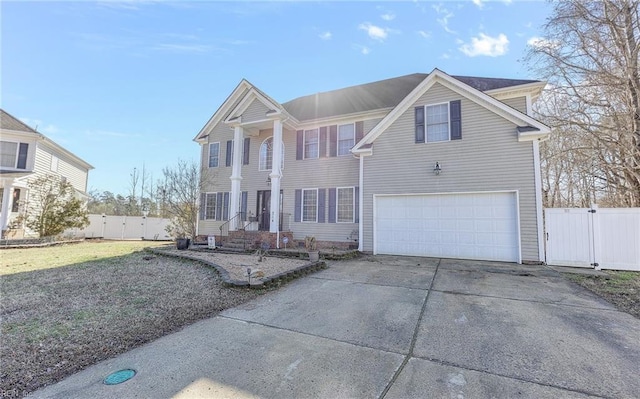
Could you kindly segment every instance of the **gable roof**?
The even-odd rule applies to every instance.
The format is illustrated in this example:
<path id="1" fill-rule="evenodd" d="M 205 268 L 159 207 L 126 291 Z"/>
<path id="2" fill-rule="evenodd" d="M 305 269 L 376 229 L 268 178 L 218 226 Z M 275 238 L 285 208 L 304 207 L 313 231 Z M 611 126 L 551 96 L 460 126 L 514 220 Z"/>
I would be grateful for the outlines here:
<path id="1" fill-rule="evenodd" d="M 0 108 L 0 128 L 8 130 L 19 131 L 30 133 L 38 133 L 38 132 L 24 123 L 5 111 Z"/>
<path id="2" fill-rule="evenodd" d="M 451 76 L 435 68 L 425 79 L 421 82 L 390 112 L 368 133 L 352 149 L 352 153 L 365 153 L 371 151 L 370 145 L 378 137 L 421 96 L 431 88 L 435 83 L 439 83 L 465 97 L 493 111 L 516 124 L 523 124 L 526 126 L 518 126 L 517 130 L 524 138 L 528 132 L 530 139 L 549 135 L 550 128 L 539 121 L 503 103 L 480 90 L 464 82 L 458 77 Z M 509 84 L 509 82 L 488 82 L 483 80 L 486 78 L 472 78 L 468 81 L 477 84 Z M 533 83 L 526 80 L 524 84 Z"/>
<path id="3" fill-rule="evenodd" d="M 282 104 L 285 109 L 298 120 L 302 121 L 395 107 L 429 75 L 420 72 L 408 75 L 402 76 L 326 92 L 318 93 L 297 98 Z M 541 83 L 540 81 L 496 78 L 490 78 L 459 76 L 452 77 L 480 91 L 486 91 L 533 83 Z"/>

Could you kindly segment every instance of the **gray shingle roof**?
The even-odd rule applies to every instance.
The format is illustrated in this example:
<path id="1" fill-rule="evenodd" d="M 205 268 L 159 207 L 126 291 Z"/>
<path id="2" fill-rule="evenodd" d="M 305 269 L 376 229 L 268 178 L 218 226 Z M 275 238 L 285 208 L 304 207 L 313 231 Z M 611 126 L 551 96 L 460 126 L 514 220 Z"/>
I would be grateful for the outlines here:
<path id="1" fill-rule="evenodd" d="M 27 125 L 11 115 L 4 110 L 0 109 L 0 128 L 10 130 L 27 132 L 32 133 L 37 133 L 36 131 Z"/>
<path id="2" fill-rule="evenodd" d="M 400 103 L 416 86 L 426 78 L 429 74 L 419 73 L 402 76 L 326 92 L 318 93 L 297 98 L 282 104 L 286 111 L 300 121 L 309 120 L 394 107 Z M 452 77 L 480 91 L 484 91 L 531 83 L 540 82 L 533 80 L 518 80 L 512 79 L 453 76 Z"/>

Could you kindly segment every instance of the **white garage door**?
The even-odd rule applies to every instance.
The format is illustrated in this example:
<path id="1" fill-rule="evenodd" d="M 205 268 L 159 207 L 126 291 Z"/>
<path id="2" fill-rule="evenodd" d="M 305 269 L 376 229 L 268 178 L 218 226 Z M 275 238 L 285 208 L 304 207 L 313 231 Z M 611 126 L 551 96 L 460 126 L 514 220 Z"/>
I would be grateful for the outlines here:
<path id="1" fill-rule="evenodd" d="M 379 196 L 375 197 L 375 214 L 374 227 L 375 253 L 384 254 L 508 261 L 519 262 L 519 241 L 516 193 L 479 193 Z"/>

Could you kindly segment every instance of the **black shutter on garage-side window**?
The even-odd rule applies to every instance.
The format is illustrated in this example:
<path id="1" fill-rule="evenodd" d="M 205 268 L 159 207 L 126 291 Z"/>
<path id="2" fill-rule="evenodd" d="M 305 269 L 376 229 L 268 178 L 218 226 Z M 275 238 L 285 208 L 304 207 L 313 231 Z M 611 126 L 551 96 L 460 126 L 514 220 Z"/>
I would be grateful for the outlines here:
<path id="1" fill-rule="evenodd" d="M 27 158 L 28 150 L 28 143 L 20 143 L 19 146 L 19 150 L 17 162 L 17 169 L 26 169 Z"/>
<path id="2" fill-rule="evenodd" d="M 294 217 L 294 221 L 296 222 L 300 222 L 301 220 L 302 206 L 302 190 L 298 189 L 299 190 L 295 190 L 295 196 Z"/>
<path id="3" fill-rule="evenodd" d="M 228 140 L 226 144 L 226 165 L 227 167 L 231 166 L 232 160 L 232 150 L 233 142 L 232 140 Z"/>
<path id="4" fill-rule="evenodd" d="M 304 131 L 299 129 L 296 133 L 296 160 L 302 160 L 303 158 L 304 142 Z"/>
<path id="5" fill-rule="evenodd" d="M 324 127 L 320 127 L 319 130 L 319 158 L 323 158 L 327 156 L 327 128 L 326 126 Z"/>
<path id="6" fill-rule="evenodd" d="M 329 202 L 328 211 L 328 222 L 331 223 L 336 223 L 336 188 L 331 188 L 327 191 L 329 191 L 329 199 L 328 204 Z"/>
<path id="7" fill-rule="evenodd" d="M 355 199 L 354 204 L 355 202 L 354 211 L 354 221 L 355 223 L 359 223 L 359 187 L 355 187 L 354 190 L 354 195 Z"/>
<path id="8" fill-rule="evenodd" d="M 461 100 L 450 101 L 450 114 L 451 136 L 451 140 L 459 140 L 462 138 L 461 125 Z"/>
<path id="9" fill-rule="evenodd" d="M 363 138 L 364 134 L 364 123 L 363 121 L 359 121 L 355 123 L 355 142 L 357 143 Z"/>
<path id="10" fill-rule="evenodd" d="M 425 143 L 425 110 L 423 106 L 415 107 L 415 143 Z"/>

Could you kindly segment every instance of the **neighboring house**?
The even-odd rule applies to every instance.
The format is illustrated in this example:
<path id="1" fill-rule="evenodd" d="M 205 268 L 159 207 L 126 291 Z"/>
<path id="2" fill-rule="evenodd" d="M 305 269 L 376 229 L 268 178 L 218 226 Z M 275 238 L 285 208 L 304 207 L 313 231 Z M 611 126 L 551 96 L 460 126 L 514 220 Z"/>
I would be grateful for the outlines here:
<path id="1" fill-rule="evenodd" d="M 414 74 L 302 97 L 281 104 L 243 79 L 194 139 L 201 146 L 202 166 L 215 177 L 201 195 L 199 234 L 218 235 L 223 224 L 232 231 L 245 226 L 278 234 L 286 232 L 298 241 L 312 234 L 323 247 L 342 247 L 355 240 L 360 251 L 373 253 L 509 261 L 540 261 L 544 260 L 540 169 L 538 144 L 550 135 L 550 129 L 532 117 L 532 105 L 546 83 L 538 81 L 452 76 L 436 69 L 429 74 Z M 256 223 L 239 222 L 247 216 Z"/>
<path id="2" fill-rule="evenodd" d="M 67 180 L 75 189 L 78 196 L 88 198 L 86 193 L 87 189 L 88 172 L 94 167 L 11 115 L 0 109 L 0 195 L 2 196 L 0 212 L 0 223 L 3 239 L 10 222 L 24 210 L 24 205 L 29 199 L 28 183 L 32 178 L 47 175 L 54 175 Z M 30 237 L 34 232 L 24 231 L 24 226 L 19 226 L 9 238 L 20 238 L 23 234 Z"/>

